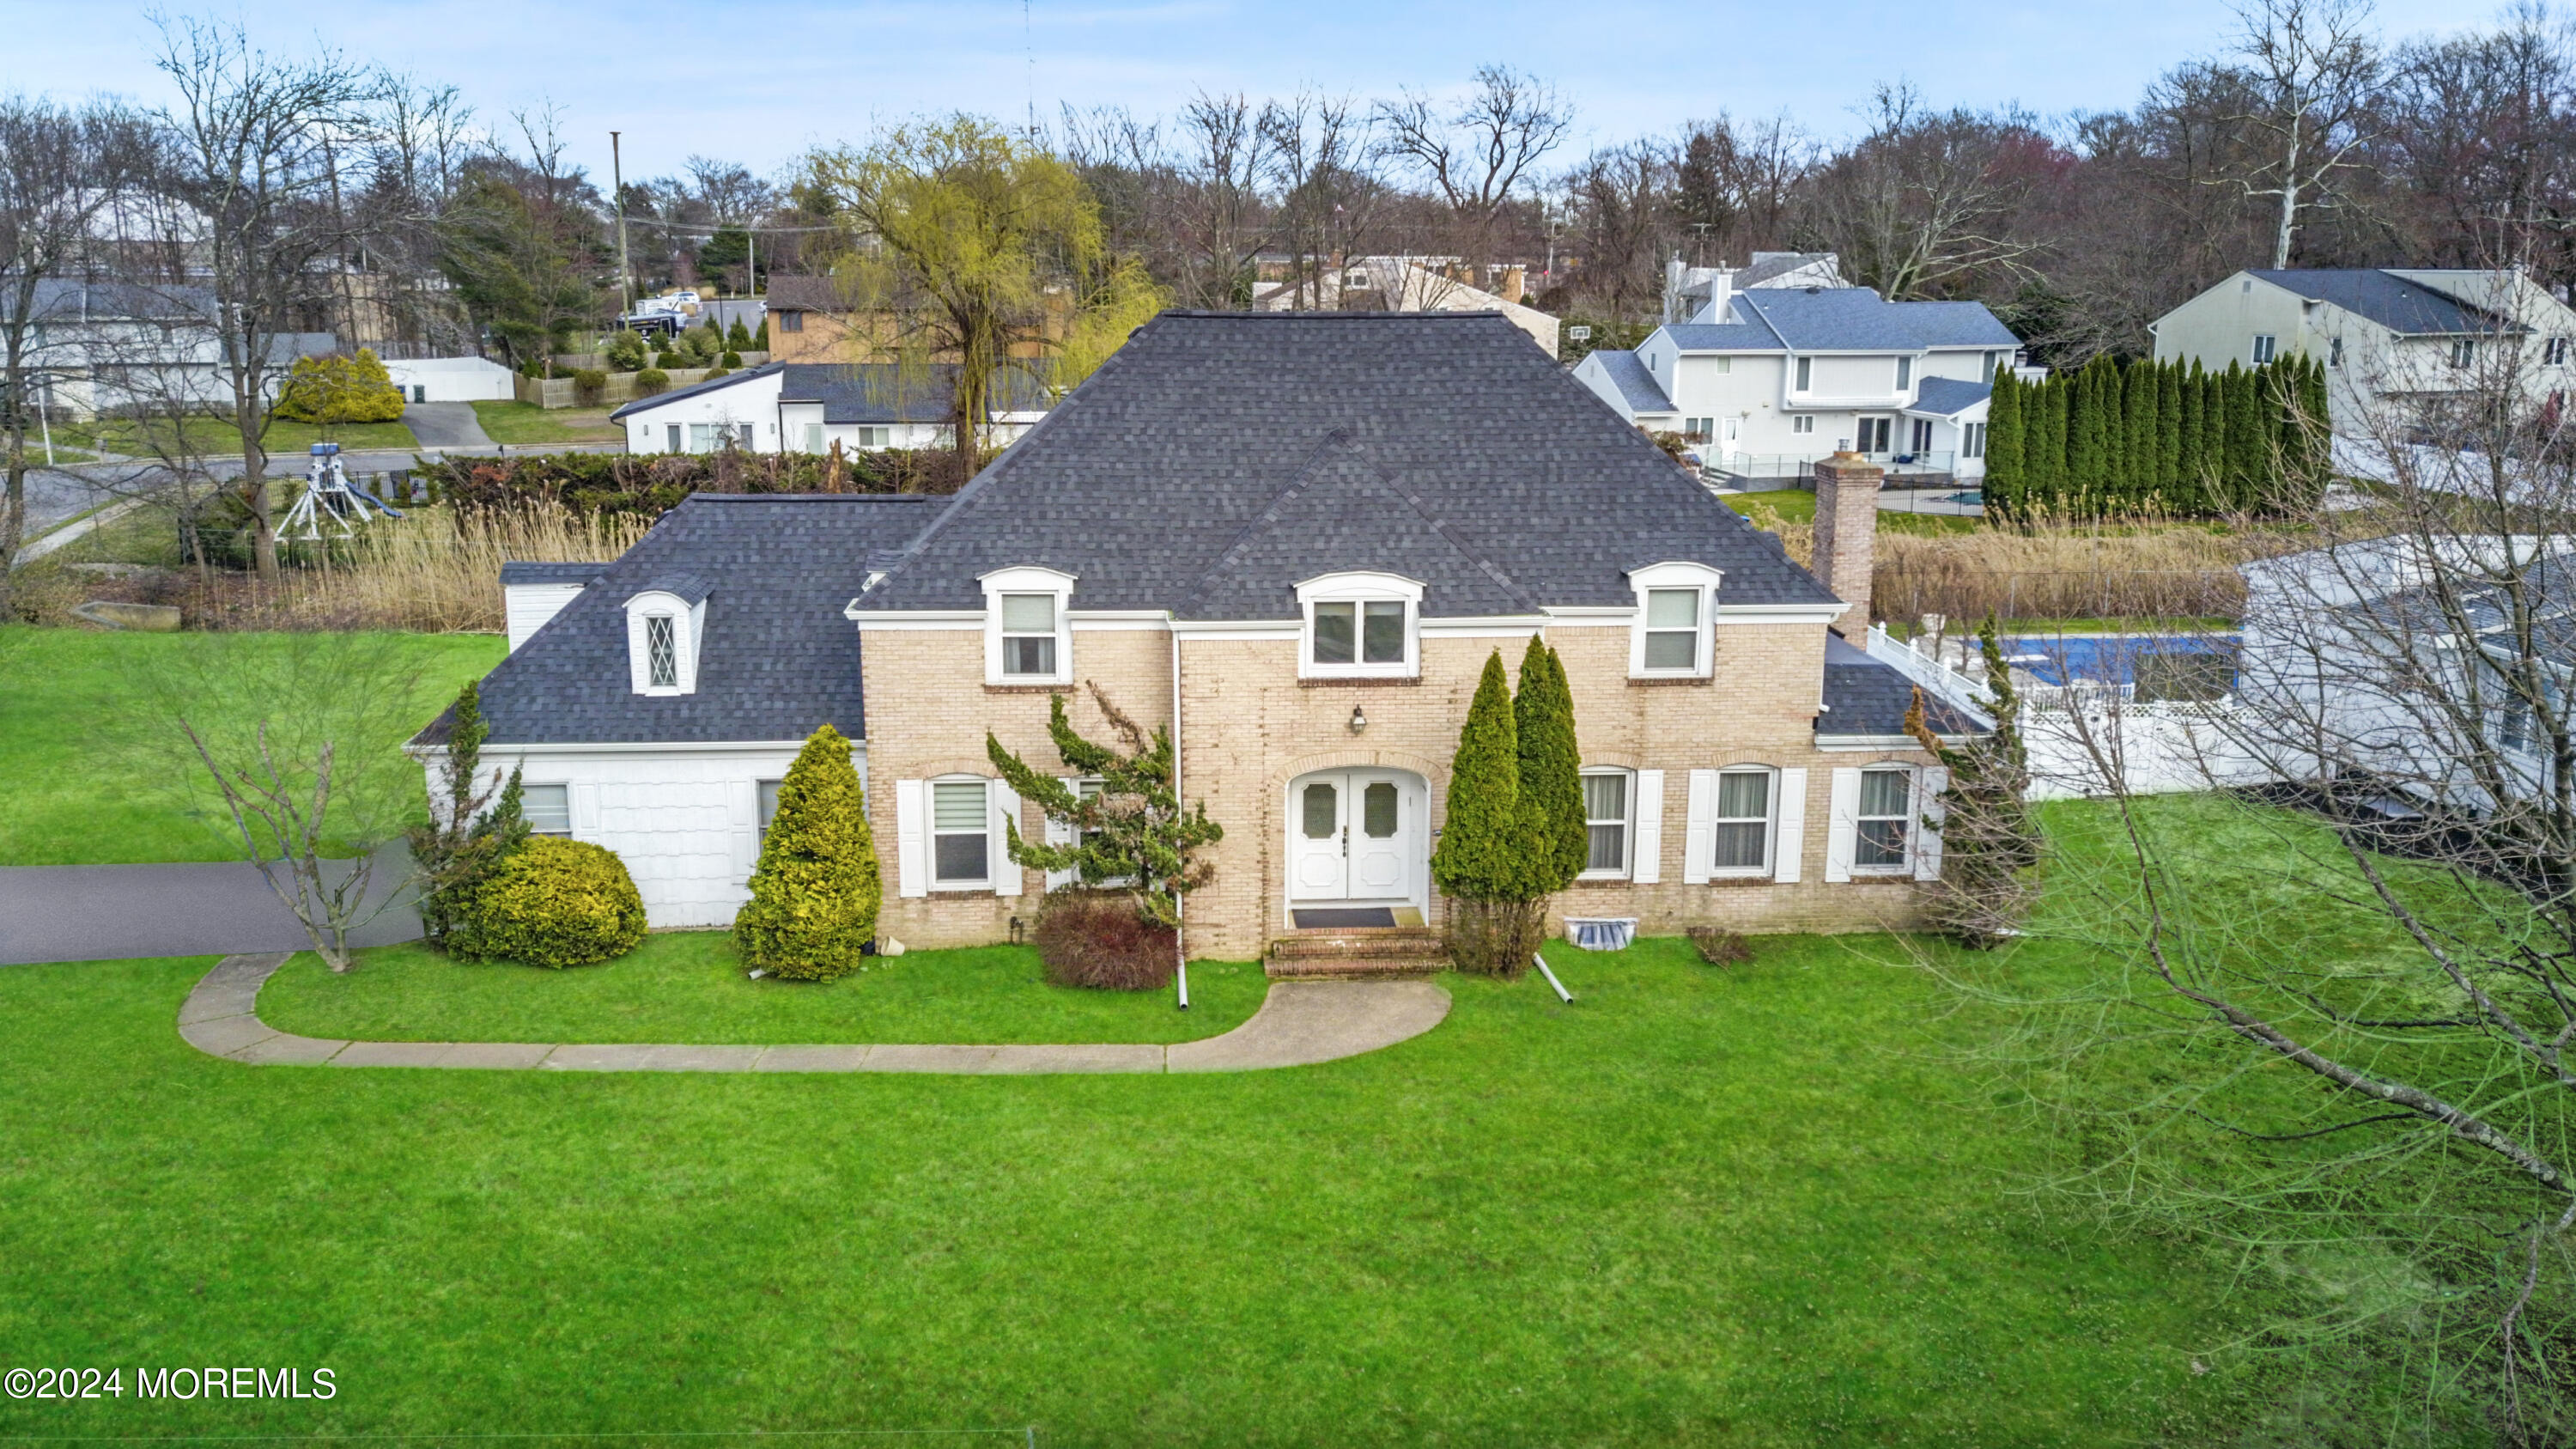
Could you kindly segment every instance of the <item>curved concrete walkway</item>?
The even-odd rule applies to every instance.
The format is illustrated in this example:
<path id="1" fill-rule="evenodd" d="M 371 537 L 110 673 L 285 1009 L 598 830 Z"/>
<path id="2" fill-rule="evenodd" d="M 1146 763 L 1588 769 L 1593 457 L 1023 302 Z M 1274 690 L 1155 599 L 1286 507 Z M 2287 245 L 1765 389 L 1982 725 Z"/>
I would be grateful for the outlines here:
<path id="1" fill-rule="evenodd" d="M 288 953 L 227 956 L 199 981 L 177 1017 L 181 1036 L 204 1053 L 245 1064 L 609 1071 L 811 1072 L 888 1072 L 1004 1074 L 1237 1071 L 1308 1065 L 1371 1052 L 1425 1033 L 1443 1020 L 1451 1004 L 1447 992 L 1427 980 L 1275 981 L 1255 1016 L 1224 1035 L 1178 1044 L 956 1045 L 739 1045 L 372 1042 L 311 1038 L 275 1031 L 256 1016 L 257 992 L 289 957 Z"/>

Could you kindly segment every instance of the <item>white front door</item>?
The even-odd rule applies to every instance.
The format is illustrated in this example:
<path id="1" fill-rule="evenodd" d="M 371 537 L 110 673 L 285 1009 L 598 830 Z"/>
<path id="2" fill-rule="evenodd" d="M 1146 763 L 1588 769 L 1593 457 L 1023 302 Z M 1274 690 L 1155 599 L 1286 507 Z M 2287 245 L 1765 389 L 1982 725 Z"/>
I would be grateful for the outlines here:
<path id="1" fill-rule="evenodd" d="M 1291 846 L 1291 898 L 1298 900 L 1358 900 L 1404 902 L 1416 899 L 1421 854 L 1423 795 L 1413 776 L 1397 772 L 1360 770 L 1303 776 L 1292 785 L 1289 806 Z"/>

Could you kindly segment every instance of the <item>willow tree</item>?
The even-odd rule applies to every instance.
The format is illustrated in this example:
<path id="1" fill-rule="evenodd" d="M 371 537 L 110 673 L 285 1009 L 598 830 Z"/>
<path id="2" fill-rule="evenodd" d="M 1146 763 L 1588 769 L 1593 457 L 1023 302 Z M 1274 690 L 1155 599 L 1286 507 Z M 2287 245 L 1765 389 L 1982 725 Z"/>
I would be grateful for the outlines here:
<path id="1" fill-rule="evenodd" d="M 980 444 L 989 432 L 998 378 L 1019 367 L 1058 391 L 1074 386 L 1164 301 L 1139 264 L 1110 252 L 1097 203 L 1073 168 L 1031 141 L 964 114 L 895 127 L 866 147 L 822 149 L 808 157 L 805 192 L 827 205 L 853 244 L 835 268 L 837 291 L 865 321 L 852 334 L 881 340 L 906 365 L 955 367 L 949 417 L 957 447 Z"/>

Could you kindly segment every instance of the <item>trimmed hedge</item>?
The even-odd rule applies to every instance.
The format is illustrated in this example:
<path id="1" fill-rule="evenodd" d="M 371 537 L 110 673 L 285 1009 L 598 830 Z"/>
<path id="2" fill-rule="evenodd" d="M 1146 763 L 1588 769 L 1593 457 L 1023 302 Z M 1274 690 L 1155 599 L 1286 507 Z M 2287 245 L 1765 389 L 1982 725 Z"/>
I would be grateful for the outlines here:
<path id="1" fill-rule="evenodd" d="M 766 493 L 953 494 L 970 475 L 966 459 L 946 450 L 896 450 L 846 453 L 836 478 L 829 455 L 747 452 L 737 449 L 704 454 L 569 453 L 492 458 L 461 455 L 424 461 L 414 470 L 439 499 L 463 510 L 516 509 L 539 503 L 560 503 L 585 516 L 630 514 L 653 519 L 697 491 Z"/>
<path id="2" fill-rule="evenodd" d="M 626 868 L 615 854 L 598 845 L 557 837 L 532 837 L 506 858 L 474 894 L 470 923 L 457 954 L 555 969 L 593 964 L 625 954 L 642 941 L 647 929 L 645 908 Z"/>
<path id="3" fill-rule="evenodd" d="M 813 733 L 781 783 L 776 814 L 767 832 L 750 886 L 751 898 L 737 913 L 732 930 L 743 964 L 785 979 L 829 981 L 857 970 L 873 937 L 881 898 L 881 877 L 865 815 L 863 790 L 852 761 L 852 743 L 828 723 Z"/>
<path id="4" fill-rule="evenodd" d="M 640 369 L 635 376 L 635 389 L 640 394 L 656 393 L 667 388 L 670 382 L 668 374 L 661 366 Z"/>

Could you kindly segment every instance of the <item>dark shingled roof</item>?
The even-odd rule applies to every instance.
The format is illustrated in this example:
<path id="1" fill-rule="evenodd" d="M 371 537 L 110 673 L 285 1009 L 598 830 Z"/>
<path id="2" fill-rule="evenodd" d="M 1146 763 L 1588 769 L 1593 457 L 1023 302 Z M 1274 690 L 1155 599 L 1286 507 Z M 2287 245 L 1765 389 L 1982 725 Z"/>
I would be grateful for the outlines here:
<path id="1" fill-rule="evenodd" d="M 493 746 L 523 743 L 698 743 L 802 740 L 824 722 L 863 739 L 860 643 L 841 610 L 858 589 L 867 556 L 915 534 L 941 501 L 914 495 L 725 495 L 700 493 L 663 516 L 649 533 L 481 682 L 480 699 Z M 636 592 L 674 585 L 702 590 L 706 604 L 696 693 L 648 698 L 631 692 L 625 604 Z M 431 745 L 446 738 L 444 715 L 418 738 Z"/>
<path id="2" fill-rule="evenodd" d="M 1944 416 L 1954 416 L 1990 399 L 1992 390 L 1990 384 L 1948 378 L 1928 377 L 1920 380 L 1916 401 L 1908 411 Z"/>
<path id="3" fill-rule="evenodd" d="M 2302 296 L 2329 303 L 2405 335 L 2485 333 L 2499 325 L 2493 316 L 2420 283 L 2380 269 L 2354 268 L 2346 269 L 2254 269 L 2249 274 Z"/>
<path id="4" fill-rule="evenodd" d="M 610 421 L 620 421 L 635 413 L 658 408 L 678 400 L 744 384 L 754 379 L 768 376 L 786 368 L 788 364 L 772 362 L 750 369 L 731 372 L 723 377 L 703 380 L 687 386 L 637 398 L 611 413 Z"/>
<path id="5" fill-rule="evenodd" d="M 1660 561 L 1696 561 L 1724 570 L 1721 604 L 1827 603 L 1832 596 L 1787 557 L 1497 313 L 1166 313 L 1136 332 L 1096 374 L 974 481 L 858 602 L 867 612 L 983 607 L 980 574 L 1024 564 L 1073 574 L 1075 609 L 1169 609 L 1185 619 L 1288 619 L 1296 613 L 1293 585 L 1318 573 L 1357 567 L 1395 572 L 1423 582 L 1427 617 L 1531 612 L 1535 606 L 1633 605 L 1625 571 Z"/>
<path id="6" fill-rule="evenodd" d="M 1917 686 L 1893 665 L 1876 660 L 1838 635 L 1827 634 L 1823 701 L 1828 708 L 1814 719 L 1814 733 L 1820 737 L 1900 735 Z M 1982 733 L 1983 726 L 1970 720 L 1936 696 L 1925 693 L 1927 722 L 1937 735 Z"/>
<path id="7" fill-rule="evenodd" d="M 785 364 L 780 397 L 781 403 L 823 403 L 827 424 L 850 424 L 945 421 L 950 412 L 956 369 L 952 364 L 910 368 L 899 364 L 792 364 Z M 1017 365 L 995 374 L 988 398 L 991 412 L 1042 411 L 1049 405 L 1044 387 Z"/>
<path id="8" fill-rule="evenodd" d="M 1832 350 L 1905 350 L 1934 347 L 1986 347 L 2004 350 L 2018 346 L 2018 339 L 1982 303 L 1936 301 L 1888 302 L 1868 288 L 1759 289 L 1738 294 L 1734 300 L 1736 315 L 1763 320 L 1791 351 Z"/>
<path id="9" fill-rule="evenodd" d="M 584 584 L 613 567 L 613 563 L 593 562 L 514 562 L 504 562 L 501 569 L 501 581 L 504 587 L 515 585 Z"/>

